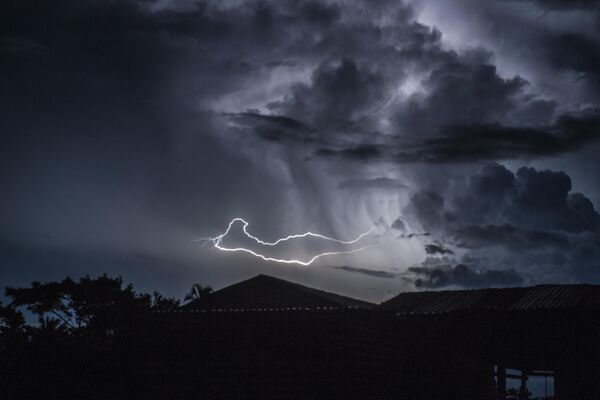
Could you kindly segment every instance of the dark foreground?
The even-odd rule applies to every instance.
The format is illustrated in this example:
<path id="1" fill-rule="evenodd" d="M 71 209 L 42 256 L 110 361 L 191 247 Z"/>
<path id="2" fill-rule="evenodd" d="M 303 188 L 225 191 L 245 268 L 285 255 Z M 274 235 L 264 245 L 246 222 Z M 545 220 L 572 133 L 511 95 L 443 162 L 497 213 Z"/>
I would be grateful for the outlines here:
<path id="1" fill-rule="evenodd" d="M 0 388 L 3 399 L 189 399 L 267 398 L 278 399 L 505 399 L 508 393 L 522 399 L 540 397 L 533 389 L 533 381 L 543 376 L 546 396 L 563 400 L 600 399 L 600 289 L 596 286 L 543 286 L 524 288 L 402 294 L 378 306 L 261 275 L 210 294 L 198 292 L 196 298 L 184 306 L 162 296 L 137 294 L 118 279 L 103 277 L 6 290 L 13 303 L 0 309 Z M 40 317 L 39 323 L 26 324 L 19 310 L 26 308 Z"/>

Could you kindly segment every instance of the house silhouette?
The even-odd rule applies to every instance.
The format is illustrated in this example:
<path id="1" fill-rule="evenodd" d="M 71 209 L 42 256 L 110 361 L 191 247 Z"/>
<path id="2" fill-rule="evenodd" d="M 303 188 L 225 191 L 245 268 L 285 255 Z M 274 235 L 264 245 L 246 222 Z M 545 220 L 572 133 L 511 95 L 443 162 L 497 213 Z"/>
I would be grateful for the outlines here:
<path id="1" fill-rule="evenodd" d="M 528 399 L 529 381 L 537 377 L 551 380 L 552 389 L 547 398 L 566 400 L 597 399 L 600 393 L 600 285 L 547 285 L 519 288 L 416 292 L 402 293 L 379 305 L 319 290 L 265 275 L 259 275 L 190 302 L 174 311 L 153 314 L 151 327 L 141 345 L 146 353 L 137 377 L 151 398 L 167 398 L 176 393 L 178 398 L 249 398 L 430 399 L 506 399 L 509 383 L 517 383 L 517 396 Z"/>

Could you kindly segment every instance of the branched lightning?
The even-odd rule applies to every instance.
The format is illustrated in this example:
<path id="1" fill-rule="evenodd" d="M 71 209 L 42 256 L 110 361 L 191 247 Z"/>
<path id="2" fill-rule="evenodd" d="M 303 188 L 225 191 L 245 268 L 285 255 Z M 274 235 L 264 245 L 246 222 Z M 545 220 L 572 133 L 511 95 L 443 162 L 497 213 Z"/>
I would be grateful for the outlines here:
<path id="1" fill-rule="evenodd" d="M 282 259 L 266 256 L 247 248 L 241 247 L 228 248 L 222 245 L 222 241 L 229 233 L 234 223 L 238 222 L 242 222 L 242 230 L 247 237 L 253 240 L 258 244 L 265 246 L 275 246 L 280 243 L 293 239 L 310 237 L 323 239 L 324 240 L 347 245 L 356 243 L 369 234 L 374 231 L 374 227 L 363 233 L 353 240 L 345 241 L 329 237 L 324 235 L 308 232 L 301 234 L 290 235 L 279 239 L 273 242 L 264 241 L 250 234 L 247 229 L 249 223 L 242 218 L 236 217 L 229 224 L 225 232 L 217 236 L 208 238 L 198 239 L 207 243 L 212 243 L 216 249 L 227 252 L 244 252 L 264 260 L 288 264 L 297 264 L 307 266 L 311 264 L 316 260 L 322 257 L 330 255 L 349 254 L 360 252 L 368 248 L 369 246 L 359 248 L 346 251 L 334 251 L 321 253 L 316 255 L 307 261 L 295 259 Z"/>

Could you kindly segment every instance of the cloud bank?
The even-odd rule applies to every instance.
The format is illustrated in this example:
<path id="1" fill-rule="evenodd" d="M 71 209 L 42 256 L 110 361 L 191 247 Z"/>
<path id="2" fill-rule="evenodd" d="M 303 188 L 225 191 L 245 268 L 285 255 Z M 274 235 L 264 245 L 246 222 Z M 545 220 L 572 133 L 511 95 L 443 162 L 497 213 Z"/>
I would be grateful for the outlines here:
<path id="1" fill-rule="evenodd" d="M 98 273 L 114 258 L 133 261 L 122 267 L 126 279 L 160 282 L 170 278 L 182 293 L 193 280 L 217 286 L 260 272 L 272 272 L 307 283 L 317 280 L 328 289 L 364 297 L 380 295 L 390 289 L 466 287 L 560 281 L 597 282 L 599 174 L 597 151 L 600 145 L 599 12 L 593 1 L 582 1 L 457 0 L 449 4 L 427 1 L 173 1 L 59 1 L 26 3 L 10 0 L 0 4 L 0 100 L 4 109 L 0 123 L 0 186 L 7 195 L 0 197 L 0 245 L 5 249 L 0 277 L 10 282 L 40 275 L 58 279 L 67 271 Z M 266 239 L 309 230 L 345 238 L 381 222 L 387 244 L 369 255 L 329 261 L 349 267 L 305 271 L 283 270 L 242 257 L 226 258 L 193 247 L 192 238 L 215 235 L 233 216 L 244 216 Z M 363 288 L 364 269 L 385 278 L 377 295 Z M 308 250 L 300 245 L 292 251 L 302 254 Z"/>

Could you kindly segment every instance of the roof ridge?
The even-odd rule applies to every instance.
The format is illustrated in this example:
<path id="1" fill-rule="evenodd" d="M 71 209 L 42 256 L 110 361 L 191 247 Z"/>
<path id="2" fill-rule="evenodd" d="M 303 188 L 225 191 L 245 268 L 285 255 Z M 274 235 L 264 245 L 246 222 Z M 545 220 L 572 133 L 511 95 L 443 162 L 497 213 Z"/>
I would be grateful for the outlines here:
<path id="1" fill-rule="evenodd" d="M 438 294 L 445 293 L 475 292 L 480 291 L 495 291 L 511 289 L 530 289 L 538 287 L 600 287 L 600 284 L 582 283 L 544 283 L 540 284 L 526 286 L 519 286 L 497 287 L 473 288 L 455 289 L 433 290 L 421 290 L 400 292 L 395 296 L 409 294 L 434 293 Z"/>
<path id="2" fill-rule="evenodd" d="M 211 299 L 226 298 L 230 292 L 235 295 L 236 291 L 253 290 L 253 288 L 260 291 L 268 290 L 268 284 L 279 286 L 279 290 L 275 289 L 276 292 L 286 291 L 292 289 L 306 296 L 310 296 L 313 302 L 318 302 L 334 306 L 341 307 L 375 308 L 377 304 L 362 300 L 314 288 L 273 276 L 261 273 L 247 279 L 222 288 L 215 291 L 206 300 L 195 300 L 185 305 L 192 307 L 206 305 L 211 303 Z"/>
<path id="3" fill-rule="evenodd" d="M 409 313 L 416 313 L 449 312 L 457 310 L 482 309 L 527 310 L 585 307 L 600 308 L 600 285 L 588 284 L 545 284 L 523 287 L 497 288 L 488 288 L 472 290 L 454 290 L 409 292 L 401 293 L 381 304 L 382 308 L 396 309 L 400 312 Z"/>

